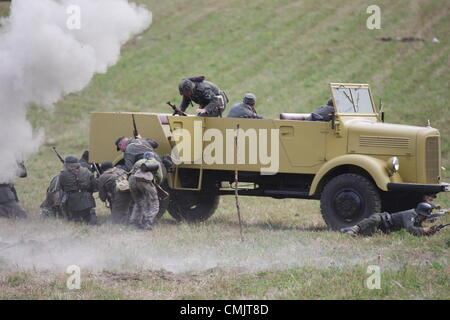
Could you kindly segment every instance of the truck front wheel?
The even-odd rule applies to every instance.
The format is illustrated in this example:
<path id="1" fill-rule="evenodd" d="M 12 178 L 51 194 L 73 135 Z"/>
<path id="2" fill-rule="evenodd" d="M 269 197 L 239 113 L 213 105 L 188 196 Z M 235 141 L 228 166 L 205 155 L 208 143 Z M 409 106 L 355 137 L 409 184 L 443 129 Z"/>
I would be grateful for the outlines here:
<path id="1" fill-rule="evenodd" d="M 358 174 L 349 173 L 337 176 L 330 180 L 325 186 L 322 192 L 321 199 L 321 213 L 328 226 L 336 230 L 357 224 L 358 222 L 376 212 L 381 212 L 381 202 L 380 195 L 376 186 L 367 178 Z"/>

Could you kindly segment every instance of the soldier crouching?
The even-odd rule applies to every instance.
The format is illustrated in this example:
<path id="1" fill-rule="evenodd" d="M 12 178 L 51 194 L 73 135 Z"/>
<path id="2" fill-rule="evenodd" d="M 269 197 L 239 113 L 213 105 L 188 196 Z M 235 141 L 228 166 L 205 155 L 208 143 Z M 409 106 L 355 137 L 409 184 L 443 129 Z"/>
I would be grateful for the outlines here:
<path id="1" fill-rule="evenodd" d="M 128 223 L 130 216 L 130 208 L 132 203 L 132 199 L 128 184 L 128 176 L 126 170 L 120 167 L 113 167 L 112 162 L 104 162 L 101 166 L 101 172 L 103 172 L 98 179 L 98 184 L 99 198 L 104 202 L 108 203 L 111 210 L 111 215 L 113 223 Z M 125 189 L 121 187 L 121 181 L 127 182 Z"/>
<path id="2" fill-rule="evenodd" d="M 130 224 L 145 230 L 151 230 L 159 210 L 159 201 L 157 187 L 162 181 L 163 177 L 162 168 L 160 162 L 155 159 L 154 153 L 150 152 L 146 152 L 143 159 L 139 160 L 134 164 L 132 172 L 129 178 L 129 185 L 132 197 L 135 203 L 133 209 L 130 219 Z"/>
<path id="3" fill-rule="evenodd" d="M 80 222 L 85 222 L 91 224 L 96 224 L 95 203 L 92 193 L 97 191 L 97 184 L 93 174 L 89 169 L 81 166 L 77 158 L 71 155 L 66 157 L 64 161 L 64 169 L 61 171 L 59 180 L 60 186 L 64 193 L 63 207 L 65 212 L 70 220 Z"/>

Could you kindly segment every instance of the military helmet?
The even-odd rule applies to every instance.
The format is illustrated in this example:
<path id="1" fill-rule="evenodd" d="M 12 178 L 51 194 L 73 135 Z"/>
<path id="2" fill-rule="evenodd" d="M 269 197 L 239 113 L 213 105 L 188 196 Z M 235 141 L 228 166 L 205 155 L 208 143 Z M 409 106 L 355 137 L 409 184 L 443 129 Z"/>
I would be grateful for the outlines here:
<path id="1" fill-rule="evenodd" d="M 64 161 L 65 164 L 79 163 L 79 161 L 77 157 L 73 155 L 70 155 L 66 157 Z"/>
<path id="2" fill-rule="evenodd" d="M 254 94 L 250 93 L 246 93 L 244 96 L 243 101 L 245 104 L 252 105 L 256 104 L 256 96 Z"/>
<path id="3" fill-rule="evenodd" d="M 422 203 L 419 203 L 415 210 L 416 213 L 423 216 L 428 217 L 430 216 L 432 211 L 432 207 L 429 203 L 425 202 L 420 202 Z"/>
<path id="4" fill-rule="evenodd" d="M 118 138 L 115 142 L 116 147 L 117 151 L 120 151 L 119 145 L 121 141 L 126 137 L 122 136 Z"/>
<path id="5" fill-rule="evenodd" d="M 179 85 L 179 91 L 180 95 L 183 95 L 194 90 L 195 86 L 194 82 L 189 79 L 186 78 L 181 81 Z"/>
<path id="6" fill-rule="evenodd" d="M 333 100 L 330 98 L 327 102 L 327 106 L 334 106 Z"/>
<path id="7" fill-rule="evenodd" d="M 109 169 L 113 168 L 113 163 L 110 161 L 105 161 L 101 164 L 100 168 L 101 172 L 103 172 Z"/>

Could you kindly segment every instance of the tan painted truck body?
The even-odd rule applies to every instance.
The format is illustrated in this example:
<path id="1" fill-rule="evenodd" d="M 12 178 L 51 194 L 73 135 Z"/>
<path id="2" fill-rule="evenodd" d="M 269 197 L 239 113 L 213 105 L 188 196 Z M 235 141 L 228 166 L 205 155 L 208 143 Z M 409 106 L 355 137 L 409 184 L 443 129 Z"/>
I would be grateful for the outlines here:
<path id="1" fill-rule="evenodd" d="M 324 214 L 327 223 L 336 228 L 353 222 L 368 214 L 362 193 L 358 188 L 351 190 L 351 174 L 361 176 L 374 185 L 374 189 L 379 195 L 381 207 L 375 205 L 374 210 L 391 208 L 388 201 L 396 203 L 399 210 L 411 202 L 399 199 L 412 192 L 416 199 L 427 193 L 435 193 L 448 190 L 448 185 L 441 182 L 441 139 L 438 129 L 432 128 L 382 123 L 382 114 L 376 110 L 369 86 L 364 84 L 330 84 L 330 89 L 336 111 L 332 121 L 286 120 L 291 119 L 303 119 L 303 114 L 284 114 L 278 119 L 213 118 L 192 116 L 175 116 L 163 114 L 139 113 L 92 113 L 90 127 L 90 161 L 100 163 L 104 161 L 120 161 L 122 154 L 116 151 L 114 141 L 120 136 L 130 136 L 133 131 L 132 114 L 134 114 L 140 135 L 158 141 L 157 152 L 162 156 L 169 154 L 178 155 L 182 161 L 168 178 L 168 184 L 171 190 L 178 190 L 178 195 L 184 190 L 192 195 L 196 191 L 201 193 L 204 186 L 204 179 L 214 179 L 220 194 L 228 194 L 223 187 L 224 182 L 231 182 L 235 170 L 245 173 L 241 180 L 254 183 L 253 190 L 241 190 L 242 194 L 263 196 L 323 199 L 322 193 L 328 182 L 340 175 L 346 174 L 345 182 L 340 191 L 335 191 L 335 198 L 330 200 L 330 206 L 341 211 L 353 204 L 365 212 L 354 219 L 345 219 L 340 223 L 331 222 Z M 178 173 L 184 169 L 194 181 L 185 186 L 182 180 L 184 175 Z M 399 165 L 398 171 L 393 168 L 392 160 Z M 238 125 L 240 129 L 237 142 L 235 138 Z M 351 201 L 343 206 L 347 198 Z M 179 153 L 172 153 L 175 147 Z"/>

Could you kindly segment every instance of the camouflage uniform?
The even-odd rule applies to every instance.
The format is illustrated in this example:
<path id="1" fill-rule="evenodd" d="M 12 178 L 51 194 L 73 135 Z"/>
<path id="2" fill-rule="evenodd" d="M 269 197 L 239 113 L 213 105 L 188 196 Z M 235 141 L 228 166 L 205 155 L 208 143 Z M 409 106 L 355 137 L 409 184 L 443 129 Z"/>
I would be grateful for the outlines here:
<path id="1" fill-rule="evenodd" d="M 53 177 L 47 190 L 46 194 L 46 198 L 40 206 L 41 210 L 41 216 L 44 217 L 56 217 L 56 218 L 60 217 L 65 216 L 62 206 L 63 192 L 60 186 L 59 181 L 59 174 L 58 176 Z"/>
<path id="2" fill-rule="evenodd" d="M 132 204 L 132 199 L 130 191 L 120 191 L 116 189 L 116 182 L 119 177 L 126 176 L 126 171 L 121 168 L 115 167 L 105 171 L 98 179 L 98 184 L 99 198 L 104 202 L 108 201 L 110 205 L 112 220 L 116 223 L 127 223 L 129 219 L 130 213 L 130 208 Z"/>
<path id="3" fill-rule="evenodd" d="M 60 174 L 59 182 L 62 190 L 63 190 L 65 199 L 63 202 L 64 209 L 70 220 L 87 222 L 90 223 L 96 223 L 95 211 L 91 210 L 96 206 L 92 193 L 97 191 L 97 184 L 92 172 L 86 168 L 81 166 L 75 156 L 67 156 L 65 162 L 64 169 Z"/>
<path id="4" fill-rule="evenodd" d="M 134 166 L 132 173 L 129 178 L 130 191 L 135 204 L 134 205 L 130 220 L 130 224 L 134 225 L 141 228 L 150 230 L 159 211 L 159 202 L 157 189 L 155 184 L 159 185 L 162 182 L 163 176 L 161 165 L 159 161 L 153 158 L 154 159 L 142 159 L 137 161 Z M 143 170 L 143 166 L 156 167 L 157 169 L 151 172 L 149 171 Z"/>
<path id="5" fill-rule="evenodd" d="M 206 79 L 202 76 L 194 77 L 182 80 L 184 81 L 180 85 L 180 92 L 183 96 L 179 109 L 184 112 L 192 101 L 199 104 L 200 108 L 206 110 L 207 112 L 203 114 L 197 114 L 198 116 L 209 117 L 217 117 L 222 116 L 222 111 L 226 108 L 226 104 L 228 100 L 225 93 L 221 90 L 213 83 L 203 80 Z M 185 81 L 190 81 L 193 83 L 192 92 L 192 96 L 187 96 L 183 94 L 181 86 Z"/>
<path id="6" fill-rule="evenodd" d="M 13 184 L 0 184 L 0 217 L 6 217 L 10 218 L 11 217 L 26 218 L 27 216 L 26 211 L 22 207 L 19 202 L 16 191 Z"/>

